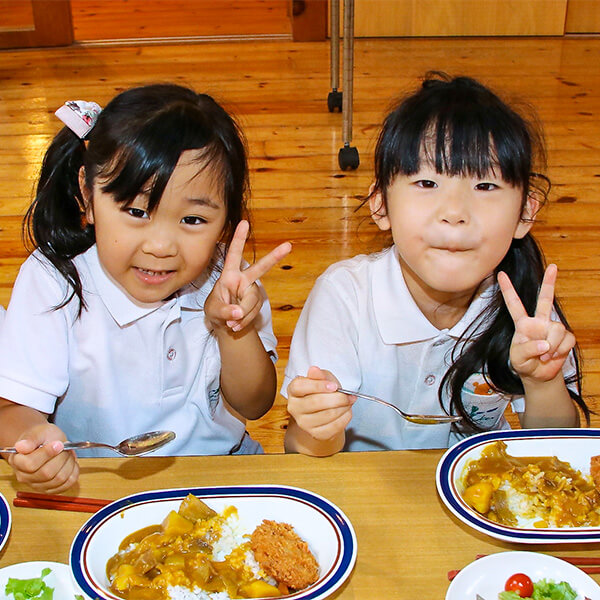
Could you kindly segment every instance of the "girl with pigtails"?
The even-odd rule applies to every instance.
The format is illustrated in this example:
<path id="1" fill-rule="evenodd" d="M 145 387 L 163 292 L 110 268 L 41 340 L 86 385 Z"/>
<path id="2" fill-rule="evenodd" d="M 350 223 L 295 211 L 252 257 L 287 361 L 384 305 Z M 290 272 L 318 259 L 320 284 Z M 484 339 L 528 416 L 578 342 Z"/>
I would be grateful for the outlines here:
<path id="1" fill-rule="evenodd" d="M 46 493 L 63 491 L 77 482 L 79 470 L 75 452 L 63 450 L 63 441 L 95 440 L 113 443 L 139 433 L 160 429 L 175 431 L 176 439 L 159 451 L 168 455 L 258 453 L 262 449 L 245 433 L 245 419 L 258 419 L 271 408 L 276 391 L 276 346 L 266 294 L 258 279 L 291 250 L 286 242 L 250 266 L 241 258 L 249 231 L 247 216 L 248 170 L 244 138 L 232 117 L 210 97 L 177 85 L 161 84 L 132 88 L 117 95 L 103 110 L 91 103 L 69 102 L 56 113 L 67 124 L 55 137 L 44 158 L 35 198 L 26 216 L 25 231 L 34 249 L 19 272 L 6 314 L 0 322 L 0 446 L 15 445 L 18 453 L 5 455 L 18 480 Z M 103 455 L 103 450 L 89 450 L 86 455 Z"/>

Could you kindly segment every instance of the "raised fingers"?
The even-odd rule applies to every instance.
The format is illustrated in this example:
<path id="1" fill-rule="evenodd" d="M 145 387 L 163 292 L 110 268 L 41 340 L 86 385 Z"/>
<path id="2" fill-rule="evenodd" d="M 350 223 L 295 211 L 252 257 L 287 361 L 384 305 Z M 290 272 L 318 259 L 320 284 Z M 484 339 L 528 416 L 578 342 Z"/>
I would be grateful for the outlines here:
<path id="1" fill-rule="evenodd" d="M 497 278 L 498 283 L 506 305 L 509 312 L 512 318 L 515 323 L 524 317 L 528 316 L 524 306 L 523 305 L 507 274 L 503 272 L 499 272 Z"/>
<path id="2" fill-rule="evenodd" d="M 293 246 L 288 242 L 284 242 L 271 251 L 245 270 L 244 274 L 250 284 L 254 282 L 265 274 L 276 264 L 290 252 Z"/>
<path id="3" fill-rule="evenodd" d="M 536 306 L 535 316 L 549 322 L 554 302 L 555 285 L 557 277 L 557 268 L 555 264 L 549 264 L 545 272 L 543 280 L 540 289 Z"/>
<path id="4" fill-rule="evenodd" d="M 239 271 L 243 260 L 243 253 L 249 230 L 249 224 L 247 220 L 243 220 L 238 223 L 231 241 L 227 250 L 227 254 L 224 261 L 223 268 L 223 272 L 233 270 Z"/>

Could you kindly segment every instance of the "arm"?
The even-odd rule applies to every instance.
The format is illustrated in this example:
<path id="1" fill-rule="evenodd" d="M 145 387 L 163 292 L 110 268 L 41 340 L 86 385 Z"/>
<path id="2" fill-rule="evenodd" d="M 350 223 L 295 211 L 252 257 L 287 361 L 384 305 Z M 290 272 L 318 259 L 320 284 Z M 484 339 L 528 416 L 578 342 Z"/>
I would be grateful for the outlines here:
<path id="1" fill-rule="evenodd" d="M 252 325 L 239 332 L 235 332 L 228 329 L 215 329 L 221 356 L 221 389 L 223 396 L 230 405 L 245 418 L 256 419 L 265 414 L 272 406 L 276 391 L 276 374 L 275 367 L 256 330 Z"/>
<path id="2" fill-rule="evenodd" d="M 331 373 L 313 366 L 308 369 L 307 377 L 297 377 L 288 385 L 288 410 L 291 416 L 285 436 L 285 452 L 297 452 L 314 456 L 330 456 L 342 450 L 345 442 L 345 429 L 352 417 L 351 406 L 357 399 L 336 392 L 340 383 Z"/>
<path id="3" fill-rule="evenodd" d="M 254 322 L 260 311 L 264 298 L 256 281 L 291 251 L 291 244 L 283 243 L 254 264 L 242 270 L 242 255 L 249 227 L 247 221 L 241 221 L 236 229 L 223 266 L 223 270 L 205 304 L 205 313 L 218 342 L 221 358 L 221 390 L 228 404 L 245 418 L 257 419 L 267 412 L 273 404 L 276 390 L 276 375 L 274 366 L 254 326 Z"/>
<path id="4" fill-rule="evenodd" d="M 525 394 L 525 411 L 519 416 L 523 428 L 574 427 L 579 426 L 579 416 L 575 405 L 569 394 L 564 379 L 562 368 L 564 363 L 575 344 L 575 337 L 562 323 L 551 320 L 557 269 L 555 265 L 549 265 L 543 279 L 534 316 L 529 317 L 508 277 L 505 273 L 498 273 L 498 282 L 506 304 L 515 324 L 515 333 L 511 342 L 510 355 L 511 365 L 521 379 Z"/>
<path id="5" fill-rule="evenodd" d="M 18 454 L 3 454 L 14 471 L 17 481 L 28 484 L 34 489 L 48 493 L 59 493 L 71 487 L 78 481 L 79 469 L 75 453 L 63 451 L 64 433 L 57 427 L 47 421 L 47 415 L 29 407 L 17 404 L 0 397 L 0 446 L 16 446 Z"/>

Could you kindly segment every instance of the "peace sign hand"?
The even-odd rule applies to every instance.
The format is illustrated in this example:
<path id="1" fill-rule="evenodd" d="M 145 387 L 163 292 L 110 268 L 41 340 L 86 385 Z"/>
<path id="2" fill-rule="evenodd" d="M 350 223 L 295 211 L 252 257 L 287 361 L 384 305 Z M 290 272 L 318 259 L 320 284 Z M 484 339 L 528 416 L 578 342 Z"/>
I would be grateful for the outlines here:
<path id="1" fill-rule="evenodd" d="M 507 274 L 503 272 L 498 272 L 498 282 L 507 307 L 515 325 L 515 330 L 510 349 L 510 360 L 513 368 L 521 378 L 539 382 L 550 381 L 557 376 L 576 341 L 574 335 L 559 321 L 551 320 L 557 271 L 556 265 L 551 264 L 546 269 L 540 290 L 534 317 L 529 317 Z"/>
<path id="2" fill-rule="evenodd" d="M 262 306 L 264 298 L 255 282 L 291 251 L 291 245 L 288 241 L 280 245 L 252 265 L 242 270 L 243 252 L 249 229 L 249 221 L 241 220 L 235 231 L 226 256 L 221 274 L 205 303 L 205 314 L 215 329 L 223 329 L 228 328 L 235 332 L 240 331 L 254 321 Z"/>

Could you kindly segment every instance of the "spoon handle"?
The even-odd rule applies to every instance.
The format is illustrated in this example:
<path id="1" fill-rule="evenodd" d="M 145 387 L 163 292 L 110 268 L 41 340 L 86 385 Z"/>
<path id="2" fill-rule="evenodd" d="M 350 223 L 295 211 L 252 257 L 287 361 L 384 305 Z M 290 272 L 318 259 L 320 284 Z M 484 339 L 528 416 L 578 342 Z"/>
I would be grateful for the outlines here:
<path id="1" fill-rule="evenodd" d="M 112 448 L 112 446 L 100 443 L 85 441 L 78 442 L 64 442 L 64 449 L 66 450 L 81 449 L 95 447 L 107 447 Z M 0 447 L 0 453 L 4 453 L 13 454 L 17 453 L 16 448 L 12 447 Z"/>
<path id="2" fill-rule="evenodd" d="M 95 447 L 111 447 L 101 443 L 96 442 L 84 441 L 77 442 L 64 442 L 64 450 L 83 449 Z"/>

